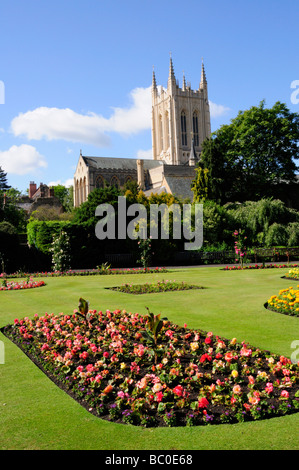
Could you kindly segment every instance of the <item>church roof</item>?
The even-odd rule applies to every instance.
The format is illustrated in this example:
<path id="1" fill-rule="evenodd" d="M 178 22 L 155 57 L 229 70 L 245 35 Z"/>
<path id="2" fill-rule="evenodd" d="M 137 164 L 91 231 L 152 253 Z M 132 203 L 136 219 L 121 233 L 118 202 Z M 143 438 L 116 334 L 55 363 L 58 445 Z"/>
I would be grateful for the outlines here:
<path id="1" fill-rule="evenodd" d="M 87 166 L 92 167 L 96 169 L 115 169 L 124 170 L 129 169 L 136 170 L 137 166 L 137 159 L 129 158 L 122 158 L 100 157 L 92 157 L 82 156 L 83 159 Z M 151 169 L 159 166 L 164 163 L 161 161 L 149 159 L 142 159 L 145 169 Z"/>

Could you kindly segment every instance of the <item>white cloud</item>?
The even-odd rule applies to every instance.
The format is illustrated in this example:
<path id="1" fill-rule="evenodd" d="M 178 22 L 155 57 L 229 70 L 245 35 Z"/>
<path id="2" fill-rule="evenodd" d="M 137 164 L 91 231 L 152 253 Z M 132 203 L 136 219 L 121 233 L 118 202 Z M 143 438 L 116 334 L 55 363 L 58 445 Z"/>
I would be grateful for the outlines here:
<path id="1" fill-rule="evenodd" d="M 224 115 L 231 110 L 229 108 L 222 105 L 216 104 L 211 101 L 209 101 L 210 109 L 210 114 L 211 118 L 217 118 Z"/>
<path id="2" fill-rule="evenodd" d="M 107 130 L 124 134 L 134 134 L 147 129 L 151 129 L 151 87 L 146 88 L 136 88 L 130 94 L 133 101 L 133 104 L 131 108 L 114 108 L 114 113 L 110 119 L 106 120 Z"/>
<path id="3" fill-rule="evenodd" d="M 113 115 L 108 119 L 94 113 L 80 114 L 68 108 L 65 109 L 42 107 L 20 114 L 11 121 L 11 129 L 15 136 L 25 136 L 30 140 L 39 140 L 43 139 L 52 140 L 62 140 L 92 144 L 100 147 L 109 145 L 111 139 L 105 134 L 109 132 L 116 132 L 122 134 L 134 134 L 151 127 L 151 97 L 150 88 L 136 88 L 130 94 L 132 101 L 132 106 L 128 108 L 113 108 Z"/>
<path id="4" fill-rule="evenodd" d="M 63 109 L 59 108 L 40 107 L 20 114 L 11 121 L 11 130 L 15 136 L 24 136 L 31 140 L 63 140 L 71 142 L 91 144 L 100 147 L 104 147 L 110 145 L 110 138 L 109 133 L 118 133 L 122 135 L 131 135 L 142 131 L 151 129 L 151 87 L 144 88 L 140 87 L 132 90 L 129 96 L 131 100 L 131 106 L 123 108 L 117 107 L 112 108 L 112 113 L 110 117 L 106 118 L 101 115 L 91 112 L 84 114 L 78 113 L 68 108 Z M 211 118 L 216 118 L 222 116 L 230 109 L 222 105 L 216 104 L 210 101 L 210 106 Z"/>
<path id="5" fill-rule="evenodd" d="M 50 140 L 64 140 L 74 142 L 84 142 L 101 146 L 109 145 L 109 138 L 103 134 L 101 127 L 103 118 L 92 113 L 85 115 L 79 114 L 70 109 L 61 109 L 55 108 L 41 107 L 29 112 L 19 114 L 11 123 L 11 128 L 15 136 L 25 136 L 30 140 L 39 140 L 43 139 Z"/>
<path id="6" fill-rule="evenodd" d="M 139 149 L 137 153 L 137 158 L 140 159 L 152 159 L 153 157 L 152 149 L 145 150 Z"/>
<path id="7" fill-rule="evenodd" d="M 0 151 L 0 165 L 5 172 L 19 175 L 23 175 L 34 172 L 38 169 L 47 167 L 47 163 L 43 155 L 40 154 L 36 149 L 36 148 L 30 145 L 23 144 L 19 146 L 13 145 L 8 150 L 4 151 Z"/>
<path id="8" fill-rule="evenodd" d="M 48 183 L 47 184 L 48 187 L 60 185 L 67 187 L 73 186 L 74 182 L 74 179 L 72 178 L 70 178 L 63 182 L 60 180 L 52 181 Z"/>

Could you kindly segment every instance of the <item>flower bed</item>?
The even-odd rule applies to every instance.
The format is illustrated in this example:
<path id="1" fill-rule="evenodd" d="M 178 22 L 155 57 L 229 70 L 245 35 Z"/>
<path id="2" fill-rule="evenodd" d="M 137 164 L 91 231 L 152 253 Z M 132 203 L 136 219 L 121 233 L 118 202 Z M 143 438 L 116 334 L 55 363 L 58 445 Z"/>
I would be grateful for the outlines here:
<path id="1" fill-rule="evenodd" d="M 285 289 L 280 290 L 278 295 L 274 295 L 270 298 L 266 304 L 266 308 L 281 313 L 294 316 L 299 316 L 299 284 L 296 290 L 292 287 Z"/>
<path id="2" fill-rule="evenodd" d="M 9 274 L 4 273 L 0 274 L 0 278 L 17 278 L 29 276 L 32 277 L 49 277 L 72 276 L 79 276 L 102 275 L 130 274 L 136 274 L 159 273 L 166 273 L 169 271 L 163 267 L 157 267 L 155 268 L 114 268 L 101 269 L 83 270 L 73 270 L 61 271 L 28 273 L 20 272 Z"/>
<path id="3" fill-rule="evenodd" d="M 252 347 L 245 343 L 221 338 L 209 332 L 182 327 L 151 313 L 146 316 L 119 310 L 103 312 L 80 307 L 86 302 L 80 299 L 79 309 L 70 314 L 48 314 L 15 320 L 14 325 L 8 325 L 0 331 L 14 342 L 58 385 L 66 391 L 91 413 L 111 421 L 144 426 L 185 426 L 240 422 L 280 416 L 299 411 L 299 367 L 289 359 Z"/>
<path id="4" fill-rule="evenodd" d="M 45 282 L 41 280 L 39 281 L 28 280 L 24 281 L 16 282 L 8 282 L 4 279 L 1 286 L 0 287 L 0 291 L 15 290 L 22 290 L 40 287 L 45 285 Z"/>
<path id="5" fill-rule="evenodd" d="M 289 265 L 287 264 L 274 264 L 270 263 L 272 264 L 261 264 L 247 265 L 243 265 L 243 268 L 241 265 L 227 266 L 224 268 L 220 268 L 223 270 L 228 271 L 237 270 L 241 270 L 266 269 L 270 269 L 277 268 L 284 269 L 292 266 L 293 267 L 298 267 L 298 264 Z"/>
<path id="6" fill-rule="evenodd" d="M 299 280 L 299 268 L 291 268 L 288 273 L 284 276 L 283 277 L 283 278 L 293 280 Z"/>
<path id="7" fill-rule="evenodd" d="M 120 286 L 112 287 L 108 288 L 108 289 L 125 293 L 136 294 L 154 293 L 170 291 L 177 291 L 195 289 L 203 289 L 203 287 L 194 285 L 187 284 L 186 282 L 179 282 L 167 280 L 165 281 L 163 280 L 156 283 L 148 283 L 136 285 L 127 283 Z"/>

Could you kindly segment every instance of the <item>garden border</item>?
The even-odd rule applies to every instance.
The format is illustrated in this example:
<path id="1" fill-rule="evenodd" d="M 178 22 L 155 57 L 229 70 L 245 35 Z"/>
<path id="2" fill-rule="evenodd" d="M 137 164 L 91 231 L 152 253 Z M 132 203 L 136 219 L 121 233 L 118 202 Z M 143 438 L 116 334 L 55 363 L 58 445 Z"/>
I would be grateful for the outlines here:
<path id="1" fill-rule="evenodd" d="M 67 385 L 60 381 L 59 377 L 56 378 L 49 370 L 43 366 L 42 360 L 39 360 L 38 355 L 38 349 L 37 351 L 37 355 L 32 354 L 24 349 L 22 342 L 14 339 L 12 335 L 10 335 L 9 331 L 12 327 L 12 325 L 7 325 L 0 329 L 0 330 L 4 336 L 5 336 L 21 350 L 49 379 L 63 391 L 71 397 L 79 404 L 89 412 L 95 416 L 110 422 L 115 423 L 127 424 L 124 420 L 118 419 L 113 419 L 108 413 L 106 409 L 104 414 L 100 414 L 96 412 L 96 409 L 82 398 L 78 397 L 76 393 L 71 390 Z M 293 397 L 291 401 L 296 402 L 291 409 L 287 410 L 284 407 L 284 411 L 280 410 L 279 406 L 275 412 L 272 411 L 263 416 L 257 417 L 249 415 L 245 418 L 244 415 L 243 420 L 249 421 L 271 419 L 272 417 L 283 416 L 287 414 L 291 414 L 299 412 L 298 403 L 298 388 L 295 387 L 292 394 Z M 241 421 L 235 416 L 233 412 L 230 415 L 230 408 L 226 409 L 227 403 L 222 407 L 221 405 L 216 405 L 216 409 L 220 406 L 219 415 L 224 416 L 226 410 L 229 415 L 227 417 L 228 421 L 224 421 L 228 424 L 233 424 Z M 261 356 L 265 358 L 269 355 L 274 358 L 278 361 L 278 355 L 274 354 L 269 351 L 259 349 L 252 346 L 243 342 L 241 343 L 237 343 L 237 346 L 244 348 L 247 350 L 252 348 L 253 353 L 260 351 L 259 352 L 267 356 Z M 178 427 L 183 426 L 183 427 L 187 426 L 184 420 L 187 415 L 187 410 L 180 409 L 176 411 L 178 417 L 184 421 L 176 422 L 175 426 Z M 187 334 L 187 332 L 194 333 L 199 332 L 200 336 L 203 335 L 202 339 L 206 334 L 206 339 L 210 338 L 211 333 L 208 333 L 199 329 L 189 329 L 184 326 L 184 329 Z M 165 422 L 163 422 L 163 417 L 155 415 L 156 424 L 150 426 L 159 427 L 173 426 L 173 424 L 168 424 Z M 216 336 L 217 341 L 221 341 L 228 342 L 226 346 L 234 344 L 233 341 L 226 338 L 223 338 Z M 186 358 L 187 362 L 192 360 L 193 356 L 191 352 L 186 352 Z M 209 424 L 209 420 L 204 420 L 204 422 L 198 422 L 193 426 L 200 426 L 204 425 Z M 280 356 L 278 364 L 286 364 L 282 359 L 288 359 Z M 217 376 L 223 379 L 221 371 L 217 373 L 214 379 L 215 381 Z M 182 328 L 177 325 L 170 322 L 170 324 L 174 329 L 178 328 Z M 219 424 L 224 423 L 219 416 L 220 421 L 215 421 L 215 425 Z M 140 427 L 143 425 L 135 422 L 136 423 L 130 423 Z M 273 398 L 274 401 L 278 400 L 279 404 L 279 396 Z M 271 396 L 268 406 L 273 402 Z M 208 405 L 205 404 L 204 406 L 200 406 L 200 408 L 204 408 Z M 198 401 L 202 400 L 199 395 L 198 397 Z M 240 351 L 240 358 L 242 355 L 242 351 Z M 191 347 L 189 351 L 194 351 Z M 227 372 L 223 375 L 226 377 Z M 247 357 L 247 353 L 243 354 Z M 252 354 L 252 358 L 256 355 Z M 228 352 L 230 351 L 229 347 L 227 351 Z M 51 362 L 50 365 L 55 364 Z M 235 370 L 233 367 L 231 371 Z M 288 387 L 286 384 L 285 386 L 287 389 Z M 20 322 L 16 319 L 17 323 Z M 117 314 L 117 311 L 113 312 Z M 205 353 L 204 356 L 208 356 Z M 22 332 L 20 339 L 23 334 Z M 254 371 L 257 372 L 257 369 Z M 211 343 L 207 343 L 207 345 Z M 200 359 L 200 363 L 202 362 Z M 256 368 L 256 364 L 254 367 Z"/>

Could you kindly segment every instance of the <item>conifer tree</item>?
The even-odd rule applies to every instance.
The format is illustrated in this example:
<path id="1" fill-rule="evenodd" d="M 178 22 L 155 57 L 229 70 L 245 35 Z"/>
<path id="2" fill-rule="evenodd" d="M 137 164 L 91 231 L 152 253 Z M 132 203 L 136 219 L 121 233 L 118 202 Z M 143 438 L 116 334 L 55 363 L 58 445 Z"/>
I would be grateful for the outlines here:
<path id="1" fill-rule="evenodd" d="M 11 186 L 8 185 L 7 180 L 7 175 L 2 168 L 1 166 L 0 168 L 0 191 L 4 191 L 10 189 Z"/>

